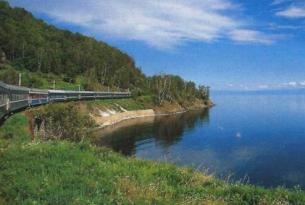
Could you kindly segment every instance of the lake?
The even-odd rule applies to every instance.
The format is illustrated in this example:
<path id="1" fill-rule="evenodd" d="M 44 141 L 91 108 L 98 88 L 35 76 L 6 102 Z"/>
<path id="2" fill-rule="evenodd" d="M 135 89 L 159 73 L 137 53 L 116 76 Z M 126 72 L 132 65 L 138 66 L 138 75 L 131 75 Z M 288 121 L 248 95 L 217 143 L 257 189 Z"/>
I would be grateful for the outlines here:
<path id="1" fill-rule="evenodd" d="M 124 122 L 115 126 L 99 131 L 99 137 L 96 143 L 100 145 L 105 145 L 125 155 L 144 159 L 166 161 L 182 166 L 189 166 L 202 171 L 210 173 L 218 177 L 268 187 L 284 186 L 291 187 L 298 185 L 305 189 L 305 95 L 261 94 L 226 94 L 212 96 L 216 106 L 208 110 L 194 111 L 176 115 L 138 119 Z"/>

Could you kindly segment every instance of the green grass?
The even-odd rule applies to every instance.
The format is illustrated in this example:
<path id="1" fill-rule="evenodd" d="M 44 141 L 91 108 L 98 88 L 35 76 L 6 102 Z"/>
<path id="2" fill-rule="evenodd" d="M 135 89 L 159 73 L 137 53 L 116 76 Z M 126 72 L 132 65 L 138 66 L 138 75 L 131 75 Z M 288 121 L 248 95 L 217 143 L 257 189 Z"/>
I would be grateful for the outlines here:
<path id="1" fill-rule="evenodd" d="M 178 168 L 169 164 L 138 160 L 131 158 L 127 158 L 103 148 L 97 148 L 86 143 L 75 144 L 68 142 L 41 142 L 35 141 L 19 147 L 12 147 L 1 152 L 0 190 L 2 201 L 8 204 L 153 204 L 227 204 L 305 204 L 305 193 L 301 191 L 290 191 L 282 189 L 269 190 L 252 186 L 237 184 L 230 184 L 202 174 L 190 169 Z"/>
<path id="2" fill-rule="evenodd" d="M 22 69 L 21 68 L 17 69 L 13 67 L 10 65 L 4 65 L 6 66 L 0 68 L 0 80 L 5 82 L 8 81 L 7 83 L 12 84 L 18 84 L 18 77 L 20 72 L 22 75 L 22 86 L 43 89 L 53 89 L 53 81 L 55 80 L 56 83 L 55 86 L 56 89 L 71 90 L 79 90 L 79 85 L 81 85 L 81 90 L 84 90 L 84 87 L 82 86 L 84 78 L 80 76 L 80 77 L 76 78 L 76 82 L 72 83 L 67 82 L 64 80 L 64 76 L 61 76 L 52 74 L 48 74 L 37 72 L 29 72 L 28 70 Z"/>
<path id="3" fill-rule="evenodd" d="M 29 124 L 28 119 L 25 115 L 24 113 L 18 113 L 9 117 L 6 121 L 3 126 L 0 126 L 0 148 L 2 148 L 12 144 L 19 144 L 30 141 L 31 137 L 31 134 L 29 128 Z"/>
<path id="4" fill-rule="evenodd" d="M 90 101 L 86 102 L 86 103 L 90 109 L 92 109 L 96 107 L 101 107 L 114 108 L 116 107 L 115 104 L 119 105 L 125 109 L 128 110 L 134 110 L 149 109 L 153 107 L 153 101 L 151 96 L 140 96 L 142 97 L 123 99 L 112 99 L 100 100 Z"/>
<path id="5" fill-rule="evenodd" d="M 51 73 L 33 72 L 28 71 L 24 68 L 9 64 L 0 65 L 0 80 L 5 82 L 9 84 L 18 85 L 19 74 L 23 75 L 22 76 L 21 85 L 25 87 L 43 89 L 53 89 L 53 85 L 55 80 L 55 89 L 68 90 L 72 90 L 76 91 L 81 90 L 91 90 L 93 89 L 103 91 L 108 91 L 108 87 L 101 85 L 97 88 L 86 89 L 86 77 L 82 75 L 75 76 L 73 79 L 69 77 L 62 75 L 56 75 Z M 110 90 L 114 91 L 118 91 L 120 88 L 113 86 Z"/>

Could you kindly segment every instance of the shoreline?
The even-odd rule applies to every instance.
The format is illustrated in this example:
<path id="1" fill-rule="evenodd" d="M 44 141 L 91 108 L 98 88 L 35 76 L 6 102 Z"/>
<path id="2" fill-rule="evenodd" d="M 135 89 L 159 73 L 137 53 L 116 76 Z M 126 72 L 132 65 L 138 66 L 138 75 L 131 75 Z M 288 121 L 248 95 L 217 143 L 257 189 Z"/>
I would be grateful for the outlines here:
<path id="1" fill-rule="evenodd" d="M 91 115 L 91 116 L 97 124 L 98 125 L 97 127 L 90 130 L 91 131 L 101 130 L 107 127 L 113 126 L 129 120 L 141 118 L 152 117 L 173 115 L 182 114 L 193 110 L 208 109 L 214 106 L 214 105 L 215 104 L 211 103 L 207 105 L 203 104 L 199 106 L 196 106 L 188 108 L 182 108 L 181 110 L 181 106 L 179 109 L 172 111 L 156 109 L 146 109 L 127 111 L 115 113 L 108 116 L 95 116 Z"/>

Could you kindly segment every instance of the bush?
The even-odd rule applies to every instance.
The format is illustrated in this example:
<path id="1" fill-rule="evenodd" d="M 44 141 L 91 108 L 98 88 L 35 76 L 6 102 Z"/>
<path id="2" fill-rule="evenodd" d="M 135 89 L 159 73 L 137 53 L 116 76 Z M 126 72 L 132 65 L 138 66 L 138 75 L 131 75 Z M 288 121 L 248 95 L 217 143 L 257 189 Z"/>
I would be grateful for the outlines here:
<path id="1" fill-rule="evenodd" d="M 44 107 L 35 112 L 34 115 L 36 119 L 40 119 L 42 123 L 42 130 L 44 128 L 45 138 L 50 139 L 67 139 L 73 141 L 79 141 L 87 136 L 87 129 L 94 126 L 94 124 L 89 115 L 79 112 L 76 105 L 74 105 L 71 103 L 67 104 L 61 103 L 59 104 L 51 104 Z"/>
<path id="2" fill-rule="evenodd" d="M 44 82 L 42 78 L 37 75 L 29 75 L 29 78 L 28 87 L 34 88 L 38 88 L 43 86 L 44 84 Z"/>
<path id="3" fill-rule="evenodd" d="M 8 65 L 4 65 L 6 66 L 1 67 L 0 74 L 0 80 L 6 83 L 16 85 L 18 84 L 18 77 L 19 73 L 14 69 L 10 66 Z"/>

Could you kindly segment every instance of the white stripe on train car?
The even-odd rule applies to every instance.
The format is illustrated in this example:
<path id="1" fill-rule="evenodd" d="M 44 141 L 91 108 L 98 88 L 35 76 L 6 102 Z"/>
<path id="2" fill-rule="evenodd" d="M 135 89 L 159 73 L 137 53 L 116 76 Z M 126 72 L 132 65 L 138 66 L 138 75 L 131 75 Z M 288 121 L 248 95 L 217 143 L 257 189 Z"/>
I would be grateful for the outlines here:
<path id="1" fill-rule="evenodd" d="M 65 99 L 64 97 L 62 98 L 55 98 L 51 97 L 51 100 L 55 99 L 53 100 Z"/>

